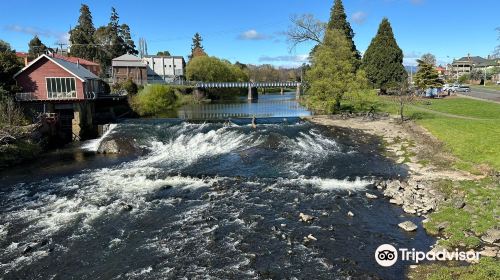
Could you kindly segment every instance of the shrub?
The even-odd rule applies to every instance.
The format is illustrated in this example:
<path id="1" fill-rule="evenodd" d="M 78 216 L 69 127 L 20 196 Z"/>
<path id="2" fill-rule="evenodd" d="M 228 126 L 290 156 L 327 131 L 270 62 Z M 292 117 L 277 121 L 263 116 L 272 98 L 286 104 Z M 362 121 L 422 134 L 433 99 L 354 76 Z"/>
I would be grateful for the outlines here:
<path id="1" fill-rule="evenodd" d="M 134 95 L 138 93 L 138 88 L 137 84 L 132 81 L 132 79 L 128 79 L 128 80 L 122 83 L 121 85 L 121 89 L 126 90 L 128 94 Z"/>
<path id="2" fill-rule="evenodd" d="M 131 97 L 131 106 L 138 114 L 143 115 L 154 115 L 173 109 L 178 105 L 177 103 L 178 97 L 175 89 L 166 85 L 162 85 L 156 84 L 154 85 L 148 85 L 135 96 Z"/>

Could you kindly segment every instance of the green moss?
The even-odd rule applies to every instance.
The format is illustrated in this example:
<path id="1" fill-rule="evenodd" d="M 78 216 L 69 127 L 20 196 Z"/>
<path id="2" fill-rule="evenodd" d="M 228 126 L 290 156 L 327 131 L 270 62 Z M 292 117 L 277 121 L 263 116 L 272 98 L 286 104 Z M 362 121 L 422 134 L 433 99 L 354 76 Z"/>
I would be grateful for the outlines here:
<path id="1" fill-rule="evenodd" d="M 468 265 L 462 265 L 456 262 L 442 263 L 436 263 L 419 265 L 417 268 L 409 272 L 409 279 L 434 280 L 473 280 L 496 279 L 500 279 L 500 262 L 492 258 L 483 257 L 478 264 Z"/>

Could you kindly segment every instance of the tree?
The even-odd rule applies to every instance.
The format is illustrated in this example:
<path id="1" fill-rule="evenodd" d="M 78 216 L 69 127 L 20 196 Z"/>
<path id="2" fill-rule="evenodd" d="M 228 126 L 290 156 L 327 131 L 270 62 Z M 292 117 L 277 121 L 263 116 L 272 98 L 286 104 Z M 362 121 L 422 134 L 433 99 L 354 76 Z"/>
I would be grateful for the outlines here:
<path id="1" fill-rule="evenodd" d="M 311 41 L 321 45 L 326 27 L 326 23 L 322 22 L 314 17 L 312 14 L 305 14 L 303 15 L 295 15 L 290 18 L 292 24 L 291 24 L 286 32 L 288 42 L 292 45 L 290 49 L 294 49 L 298 44 L 305 42 Z"/>
<path id="2" fill-rule="evenodd" d="M 418 70 L 414 77 L 414 81 L 416 86 L 421 90 L 425 90 L 429 88 L 434 88 L 441 87 L 444 83 L 439 79 L 439 75 L 437 71 L 434 66 L 418 58 Z"/>
<path id="3" fill-rule="evenodd" d="M 88 6 L 82 3 L 80 10 L 80 15 L 78 21 L 78 23 L 73 30 L 70 31 L 70 36 L 69 40 L 71 44 L 70 54 L 73 56 L 82 58 L 93 61 L 96 58 L 97 52 L 94 40 L 94 34 L 96 30 L 93 24 L 92 17 L 90 10 Z"/>
<path id="4" fill-rule="evenodd" d="M 159 51 L 158 53 L 157 51 L 157 56 L 171 56 L 170 52 L 168 51 Z"/>
<path id="5" fill-rule="evenodd" d="M 390 24 L 387 18 L 384 18 L 380 24 L 376 35 L 371 42 L 363 57 L 363 68 L 366 72 L 367 77 L 372 84 L 381 90 L 381 93 L 386 93 L 387 89 L 396 87 L 407 78 L 407 73 L 403 65 L 403 58 L 404 56 L 396 41 Z"/>
<path id="6" fill-rule="evenodd" d="M 201 35 L 197 32 L 194 36 L 192 40 L 191 51 L 191 55 L 188 57 L 191 59 L 195 57 L 207 56 L 207 55 L 202 44 L 203 39 L 202 39 Z"/>
<path id="7" fill-rule="evenodd" d="M 423 55 L 422 56 L 420 59 L 428 64 L 433 65 L 431 66 L 436 66 L 436 58 L 433 54 L 429 53 L 427 53 Z"/>
<path id="8" fill-rule="evenodd" d="M 363 71 L 356 71 L 356 59 L 354 55 L 349 40 L 342 31 L 334 29 L 327 29 L 323 44 L 319 45 L 314 55 L 311 69 L 306 72 L 306 80 L 309 86 L 308 93 L 308 104 L 315 109 L 330 113 L 340 110 L 341 100 L 344 94 L 350 92 L 366 89 L 367 80 L 364 76 Z"/>
<path id="9" fill-rule="evenodd" d="M 414 90 L 412 89 L 411 88 L 407 78 L 400 83 L 398 90 L 396 94 L 396 101 L 398 104 L 399 108 L 400 122 L 404 122 L 405 119 L 404 114 L 404 110 L 406 105 L 412 103 L 416 99 L 417 95 L 416 95 Z"/>
<path id="10" fill-rule="evenodd" d="M 360 53 L 357 50 L 353 40 L 355 34 L 354 33 L 347 19 L 342 1 L 343 0 L 335 0 L 334 6 L 331 11 L 330 19 L 327 25 L 327 29 L 332 30 L 338 30 L 343 33 L 346 37 L 349 43 L 351 49 L 356 58 L 359 60 L 361 57 Z"/>
<path id="11" fill-rule="evenodd" d="M 135 43 L 134 42 L 131 37 L 130 28 L 127 24 L 122 24 L 119 29 L 120 33 L 120 37 L 122 38 L 124 51 L 126 53 L 136 55 L 139 53 L 136 49 Z"/>
<path id="12" fill-rule="evenodd" d="M 186 75 L 187 79 L 193 81 L 216 82 L 226 82 L 230 81 L 239 82 L 243 82 L 248 81 L 248 76 L 241 68 L 226 61 L 213 57 L 203 56 L 201 57 L 195 57 L 191 59 L 186 68 Z"/>
<path id="13" fill-rule="evenodd" d="M 500 58 L 500 45 L 498 45 L 495 49 L 493 53 L 493 56 L 497 58 Z M 499 41 L 500 39 L 500 27 L 498 27 L 495 29 L 499 32 L 498 39 Z"/>
<path id="14" fill-rule="evenodd" d="M 0 98 L 11 93 L 15 92 L 19 89 L 16 85 L 16 82 L 13 77 L 15 73 L 22 69 L 23 64 L 19 60 L 15 54 L 15 51 L 11 49 L 10 45 L 6 42 L 0 39 Z"/>
<path id="15" fill-rule="evenodd" d="M 47 49 L 46 44 L 45 46 L 36 34 L 33 39 L 31 39 L 28 45 L 29 47 L 28 55 L 29 59 L 34 59 L 41 55 L 46 53 Z"/>

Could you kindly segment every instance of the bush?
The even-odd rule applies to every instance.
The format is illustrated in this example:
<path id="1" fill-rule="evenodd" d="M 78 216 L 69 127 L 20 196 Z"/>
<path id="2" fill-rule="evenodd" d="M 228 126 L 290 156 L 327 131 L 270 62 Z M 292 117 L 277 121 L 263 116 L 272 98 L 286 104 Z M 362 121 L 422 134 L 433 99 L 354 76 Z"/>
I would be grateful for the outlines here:
<path id="1" fill-rule="evenodd" d="M 138 87 L 136 83 L 135 83 L 130 79 L 122 83 L 121 88 L 121 89 L 126 90 L 128 94 L 134 95 L 138 93 Z"/>
<path id="2" fill-rule="evenodd" d="M 130 102 L 133 109 L 140 115 L 154 115 L 159 114 L 166 111 L 174 109 L 178 105 L 178 101 L 179 97 L 175 89 L 166 85 L 162 85 L 156 84 L 147 86 L 136 95 L 132 97 Z"/>
<path id="3" fill-rule="evenodd" d="M 7 97 L 0 97 L 0 128 L 4 126 L 19 126 L 26 125 L 27 121 L 24 115 L 22 109 L 14 102 L 13 98 Z"/>

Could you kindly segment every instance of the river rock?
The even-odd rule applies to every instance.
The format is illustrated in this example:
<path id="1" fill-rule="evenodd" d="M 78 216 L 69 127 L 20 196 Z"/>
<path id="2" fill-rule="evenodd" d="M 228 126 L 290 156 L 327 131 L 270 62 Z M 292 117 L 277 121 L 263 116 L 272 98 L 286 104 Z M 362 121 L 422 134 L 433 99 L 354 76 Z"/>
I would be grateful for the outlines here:
<path id="1" fill-rule="evenodd" d="M 366 193 L 366 197 L 370 199 L 376 199 L 379 198 L 375 195 L 368 193 Z"/>
<path id="2" fill-rule="evenodd" d="M 299 221 L 305 222 L 308 223 L 312 222 L 315 218 L 313 216 L 302 213 L 300 213 L 299 216 Z"/>
<path id="3" fill-rule="evenodd" d="M 347 216 L 354 217 L 354 213 L 350 211 L 346 214 L 349 215 Z"/>
<path id="4" fill-rule="evenodd" d="M 492 228 L 486 231 L 485 235 L 482 236 L 481 239 L 483 241 L 491 244 L 496 243 L 500 241 L 500 230 Z"/>
<path id="5" fill-rule="evenodd" d="M 306 237 L 310 240 L 317 241 L 317 237 L 316 239 L 312 234 L 310 234 Z"/>
<path id="6" fill-rule="evenodd" d="M 485 247 L 481 252 L 480 250 L 480 255 L 483 256 L 490 257 L 494 257 L 498 255 L 499 249 L 496 247 Z"/>
<path id="7" fill-rule="evenodd" d="M 418 227 L 413 222 L 409 221 L 406 221 L 401 223 L 397 225 L 406 231 L 411 232 L 411 231 L 415 231 Z"/>
<path id="8" fill-rule="evenodd" d="M 139 149 L 132 140 L 124 138 L 118 138 L 114 139 L 113 138 L 109 139 L 105 139 L 101 142 L 97 151 L 98 153 L 105 154 L 131 154 L 136 153 L 140 150 Z"/>

